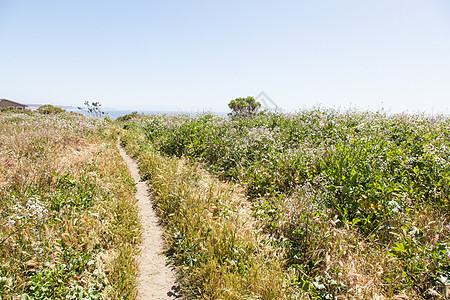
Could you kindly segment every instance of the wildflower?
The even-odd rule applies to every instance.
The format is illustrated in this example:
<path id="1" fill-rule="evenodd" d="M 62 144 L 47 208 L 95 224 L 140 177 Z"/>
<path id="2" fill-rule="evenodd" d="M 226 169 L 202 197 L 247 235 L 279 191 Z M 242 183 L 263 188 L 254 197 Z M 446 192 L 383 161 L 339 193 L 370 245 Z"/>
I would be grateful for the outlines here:
<path id="1" fill-rule="evenodd" d="M 393 212 L 398 213 L 402 208 L 398 202 L 394 200 L 392 200 L 388 202 L 388 206 L 390 207 Z"/>
<path id="2" fill-rule="evenodd" d="M 428 290 L 428 294 L 431 296 L 437 297 L 441 296 L 438 292 L 431 288 L 431 289 Z"/>

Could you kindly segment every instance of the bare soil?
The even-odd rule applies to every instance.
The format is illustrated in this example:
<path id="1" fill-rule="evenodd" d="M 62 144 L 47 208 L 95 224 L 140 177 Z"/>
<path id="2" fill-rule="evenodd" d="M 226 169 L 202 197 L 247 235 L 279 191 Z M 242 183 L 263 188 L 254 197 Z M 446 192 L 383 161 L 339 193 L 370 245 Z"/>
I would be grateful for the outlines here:
<path id="1" fill-rule="evenodd" d="M 163 252 L 164 246 L 162 236 L 162 230 L 157 216 L 152 206 L 151 197 L 148 187 L 145 182 L 141 180 L 136 162 L 130 157 L 126 153 L 119 143 L 120 153 L 124 160 L 127 164 L 131 174 L 136 183 L 137 191 L 136 196 L 140 213 L 141 223 L 143 228 L 141 250 L 139 261 L 138 290 L 138 299 L 152 300 L 153 299 L 173 299 L 181 297 L 178 294 L 179 286 L 177 285 L 173 269 L 168 266 L 166 257 Z"/>

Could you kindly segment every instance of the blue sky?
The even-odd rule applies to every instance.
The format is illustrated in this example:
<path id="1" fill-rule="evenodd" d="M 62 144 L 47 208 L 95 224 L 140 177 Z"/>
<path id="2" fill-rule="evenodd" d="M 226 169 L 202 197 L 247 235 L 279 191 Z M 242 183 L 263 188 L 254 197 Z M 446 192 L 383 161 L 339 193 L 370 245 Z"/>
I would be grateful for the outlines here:
<path id="1" fill-rule="evenodd" d="M 257 96 L 262 90 L 278 105 L 290 111 L 316 106 L 341 108 L 356 107 L 363 110 L 384 108 L 393 112 L 410 111 L 447 112 L 450 108 L 450 2 L 429 0 L 327 1 L 245 1 L 168 1 L 39 0 L 0 0 L 0 97 L 27 103 L 45 103 L 80 106 L 85 100 L 100 101 L 104 107 L 136 110 L 151 109 L 228 111 L 227 103 L 236 97 Z"/>

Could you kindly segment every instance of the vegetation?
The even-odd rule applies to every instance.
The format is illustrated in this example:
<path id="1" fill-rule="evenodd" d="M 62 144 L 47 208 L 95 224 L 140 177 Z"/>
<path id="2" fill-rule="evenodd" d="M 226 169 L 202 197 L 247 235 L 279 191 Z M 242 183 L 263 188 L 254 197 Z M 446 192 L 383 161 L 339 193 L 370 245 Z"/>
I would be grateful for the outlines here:
<path id="1" fill-rule="evenodd" d="M 86 110 L 89 114 L 90 115 L 97 117 L 100 117 L 104 115 L 105 113 L 101 110 L 101 106 L 102 106 L 100 102 L 93 102 L 85 101 L 84 103 L 84 107 L 78 107 L 79 110 Z"/>
<path id="2" fill-rule="evenodd" d="M 225 119 L 209 114 L 194 117 L 182 116 L 137 116 L 124 123 L 124 140 L 128 150 L 139 159 L 143 177 L 149 180 L 156 194 L 156 204 L 167 227 L 166 235 L 172 260 L 186 272 L 181 274 L 192 290 L 187 292 L 194 297 L 206 299 L 269 299 L 280 298 L 333 299 L 345 297 L 365 299 L 403 297 L 427 299 L 443 298 L 450 286 L 450 230 L 449 207 L 450 165 L 450 119 L 443 117 L 429 117 L 421 115 L 386 115 L 382 113 L 346 112 L 315 109 L 294 114 L 259 114 L 249 118 Z M 250 283 L 254 277 L 252 262 L 267 261 L 275 266 L 258 273 L 257 283 L 272 282 L 275 294 L 264 294 L 260 285 Z M 230 203 L 226 196 L 218 196 L 214 189 L 223 185 L 243 191 L 249 202 L 243 198 Z M 212 179 L 204 180 L 204 174 L 198 167 L 198 163 L 227 183 L 219 183 Z M 251 204 L 251 218 L 243 222 L 234 216 L 246 216 L 242 210 Z M 217 269 L 221 278 L 240 278 L 218 281 Z M 225 229 L 232 231 L 230 236 L 222 235 Z M 236 288 L 235 281 L 248 283 Z M 192 274 L 202 274 L 202 282 Z M 284 274 L 277 273 L 281 265 Z M 220 295 L 212 291 L 227 291 Z"/>
<path id="3" fill-rule="evenodd" d="M 12 111 L 3 111 L 0 117 L 0 299 L 129 299 L 135 296 L 136 257 L 140 230 L 134 198 L 134 183 L 128 174 L 126 166 L 121 159 L 116 146 L 116 131 L 102 119 L 89 118 L 79 114 L 62 113 L 43 115 L 39 113 Z"/>
<path id="4" fill-rule="evenodd" d="M 26 109 L 23 110 L 14 108 L 10 107 L 12 108 L 1 107 L 0 109 L 0 113 L 15 111 L 15 112 L 25 114 L 29 114 L 30 112 L 30 110 Z"/>
<path id="5" fill-rule="evenodd" d="M 231 100 L 229 104 L 228 103 L 229 108 L 233 111 L 229 115 L 233 117 L 249 117 L 255 115 L 261 107 L 261 103 L 256 101 L 255 100 L 254 98 L 249 96 L 250 97 L 244 98 L 236 98 L 235 100 Z"/>
<path id="6" fill-rule="evenodd" d="M 56 107 L 49 104 L 45 104 L 47 105 L 43 105 L 38 108 L 37 111 L 42 114 L 56 114 L 65 112 L 65 110 L 59 107 Z"/>
<path id="7" fill-rule="evenodd" d="M 119 116 L 117 119 L 118 122 L 128 121 L 136 117 L 139 117 L 139 113 L 136 111 L 133 112 L 129 114 L 127 114 L 123 116 Z"/>
<path id="8" fill-rule="evenodd" d="M 255 221 L 251 216 L 251 208 L 237 186 L 222 183 L 205 172 L 197 165 L 192 165 L 185 161 L 163 156 L 150 147 L 136 144 L 137 140 L 145 140 L 142 131 L 132 131 L 124 132 L 122 139 L 128 152 L 137 158 L 143 178 L 149 181 L 155 199 L 154 204 L 158 210 L 161 221 L 165 228 L 165 238 L 167 246 L 167 252 L 173 264 L 179 267 L 178 274 L 183 296 L 187 299 L 258 299 L 262 296 L 266 299 L 283 299 L 283 275 L 280 255 L 262 235 L 255 234 Z"/>
<path id="9" fill-rule="evenodd" d="M 115 146 L 118 132 L 129 154 L 137 158 L 143 179 L 148 180 L 155 197 L 154 204 L 164 225 L 167 254 L 177 267 L 183 295 L 187 299 L 399 299 L 445 299 L 450 291 L 450 119 L 442 116 L 406 115 L 313 109 L 295 114 L 240 113 L 236 110 L 230 120 L 209 114 L 195 116 L 145 116 L 134 113 L 118 119 L 119 129 L 106 118 L 91 118 L 79 114 L 0 110 L 0 299 L 132 299 L 136 297 L 136 256 L 141 233 L 134 196 L 134 184 Z"/>

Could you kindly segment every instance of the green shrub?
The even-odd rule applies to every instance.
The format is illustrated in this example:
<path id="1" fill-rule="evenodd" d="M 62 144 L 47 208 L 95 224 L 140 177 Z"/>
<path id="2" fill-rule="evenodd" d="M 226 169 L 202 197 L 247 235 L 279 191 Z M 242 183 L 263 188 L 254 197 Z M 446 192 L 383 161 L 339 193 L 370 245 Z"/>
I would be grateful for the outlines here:
<path id="1" fill-rule="evenodd" d="M 56 114 L 65 112 L 65 110 L 59 107 L 56 107 L 49 104 L 48 104 L 40 106 L 37 110 L 38 112 L 44 114 Z"/>
<path id="2" fill-rule="evenodd" d="M 118 122 L 121 122 L 128 121 L 134 118 L 139 116 L 139 113 L 136 111 L 133 112 L 129 114 L 127 114 L 123 116 L 119 116 L 117 119 Z"/>
<path id="3" fill-rule="evenodd" d="M 354 297 L 373 298 L 381 293 L 390 297 L 408 290 L 409 296 L 423 298 L 440 288 L 448 273 L 450 193 L 450 119 L 442 116 L 430 117 L 422 115 L 387 115 L 378 113 L 313 109 L 291 114 L 258 114 L 250 118 L 223 118 L 209 114 L 194 116 L 144 116 L 130 120 L 123 125 L 128 134 L 142 133 L 138 139 L 134 139 L 133 148 L 137 151 L 151 147 L 169 156 L 184 157 L 200 162 L 210 171 L 222 179 L 234 181 L 246 187 L 246 193 L 253 205 L 255 217 L 264 222 L 263 229 L 277 239 L 281 247 L 286 247 L 287 270 L 294 270 L 298 276 L 298 286 L 316 297 L 330 297 L 345 293 L 345 286 L 330 284 L 336 281 L 343 282 L 353 291 L 351 275 L 342 280 L 339 269 L 352 268 L 350 257 L 358 257 L 362 276 L 381 278 L 370 293 Z M 425 232 L 423 238 L 414 240 L 402 231 L 413 225 Z M 345 256 L 340 248 L 342 240 L 349 245 Z M 299 205 L 310 205 L 310 209 L 290 209 Z M 339 236 L 340 241 L 333 237 L 337 230 L 342 232 Z M 378 268 L 389 271 L 369 273 Z M 403 256 L 402 244 L 408 252 Z"/>

